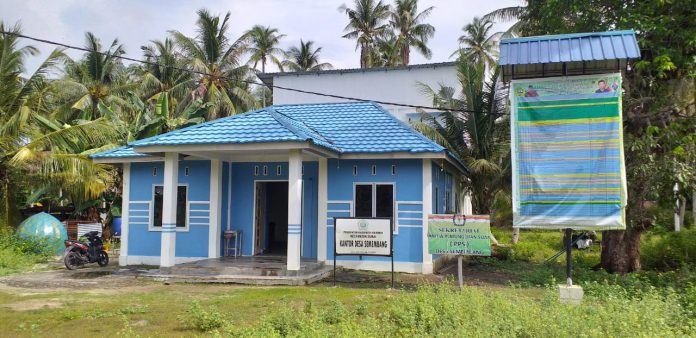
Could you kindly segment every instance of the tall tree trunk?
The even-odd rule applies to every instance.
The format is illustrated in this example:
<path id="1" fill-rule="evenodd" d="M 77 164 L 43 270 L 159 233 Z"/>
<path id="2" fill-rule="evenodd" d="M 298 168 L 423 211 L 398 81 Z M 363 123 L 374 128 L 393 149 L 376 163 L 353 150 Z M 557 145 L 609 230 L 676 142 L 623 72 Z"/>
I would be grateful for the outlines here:
<path id="1" fill-rule="evenodd" d="M 512 244 L 517 244 L 519 240 L 520 229 L 518 228 L 513 228 L 512 240 Z"/>
<path id="2" fill-rule="evenodd" d="M 360 57 L 360 68 L 367 68 L 366 56 L 367 48 L 363 43 L 363 46 L 361 46 Z"/>
<path id="3" fill-rule="evenodd" d="M 640 257 L 640 246 L 641 230 L 632 228 L 624 230 L 619 230 L 603 231 L 602 240 L 601 262 L 600 266 L 609 273 L 614 273 L 623 274 L 641 270 Z"/>
<path id="4" fill-rule="evenodd" d="M 408 65 L 410 61 L 410 48 L 408 45 L 401 47 L 400 53 L 402 65 Z"/>

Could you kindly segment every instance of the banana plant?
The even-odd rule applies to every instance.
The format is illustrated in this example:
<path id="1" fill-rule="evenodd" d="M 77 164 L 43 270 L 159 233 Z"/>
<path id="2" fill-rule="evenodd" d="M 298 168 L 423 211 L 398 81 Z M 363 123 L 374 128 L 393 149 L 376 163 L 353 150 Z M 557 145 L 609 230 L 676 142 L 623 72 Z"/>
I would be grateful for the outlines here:
<path id="1" fill-rule="evenodd" d="M 148 104 L 142 100 L 135 94 L 130 91 L 128 98 L 131 114 L 121 114 L 122 118 L 112 110 L 112 108 L 104 104 L 99 104 L 99 110 L 104 117 L 110 120 L 118 128 L 122 128 L 126 137 L 126 142 L 131 142 L 136 140 L 150 137 L 200 123 L 205 121 L 207 110 L 211 103 L 205 103 L 200 99 L 194 101 L 179 111 L 170 109 L 169 97 L 169 93 L 164 92 L 160 94 L 154 104 Z M 127 116 L 133 116 L 129 120 Z"/>

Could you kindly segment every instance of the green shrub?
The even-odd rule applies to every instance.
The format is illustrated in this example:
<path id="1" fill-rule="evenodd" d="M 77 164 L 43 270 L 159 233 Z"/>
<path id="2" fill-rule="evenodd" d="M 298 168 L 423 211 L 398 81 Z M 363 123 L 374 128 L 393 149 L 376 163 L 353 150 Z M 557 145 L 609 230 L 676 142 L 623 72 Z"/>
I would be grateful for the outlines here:
<path id="1" fill-rule="evenodd" d="M 295 311 L 287 306 L 264 317 L 253 327 L 229 329 L 230 336 L 241 337 L 431 337 L 465 336 L 470 337 L 550 337 L 583 336 L 591 337 L 618 336 L 626 337 L 651 336 L 669 337 L 678 336 L 694 336 L 696 325 L 691 309 L 686 306 L 682 296 L 675 292 L 660 293 L 650 289 L 640 293 L 640 299 L 624 296 L 623 291 L 611 290 L 601 297 L 586 296 L 582 304 L 576 306 L 560 304 L 557 289 L 546 291 L 541 299 L 517 296 L 501 291 L 467 288 L 460 290 L 449 283 L 433 286 L 424 286 L 413 292 L 398 292 L 388 301 L 384 310 L 378 313 L 351 311 L 342 312 L 340 321 L 326 321 L 326 311 Z M 333 303 L 326 310 L 344 311 L 345 306 Z"/>
<path id="2" fill-rule="evenodd" d="M 653 233 L 644 234 L 642 237 L 641 248 L 641 262 L 644 269 L 664 271 L 679 269 L 687 266 L 696 267 L 696 229 L 686 229 L 679 232 Z"/>
<path id="3" fill-rule="evenodd" d="M 332 300 L 330 306 L 324 311 L 322 315 L 322 319 L 325 323 L 330 324 L 338 324 L 349 314 L 346 308 L 340 301 L 336 300 Z"/>
<path id="4" fill-rule="evenodd" d="M 13 232 L 7 228 L 2 228 L 0 231 L 0 277 L 8 274 L 30 270 L 38 263 L 46 262 L 48 258 L 54 255 L 47 247 L 42 239 L 24 238 Z"/>
<path id="5" fill-rule="evenodd" d="M 206 332 L 221 328 L 225 325 L 226 322 L 222 314 L 211 308 L 207 309 L 203 308 L 198 301 L 192 301 L 188 308 L 185 315 L 179 317 L 184 323 L 185 327 L 189 329 L 195 329 L 201 331 Z"/>

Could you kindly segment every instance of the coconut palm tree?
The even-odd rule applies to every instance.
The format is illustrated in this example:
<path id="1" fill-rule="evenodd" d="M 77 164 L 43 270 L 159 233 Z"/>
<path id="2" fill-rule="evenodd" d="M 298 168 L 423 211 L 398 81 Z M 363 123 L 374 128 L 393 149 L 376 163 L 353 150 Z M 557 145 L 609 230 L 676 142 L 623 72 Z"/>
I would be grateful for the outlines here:
<path id="1" fill-rule="evenodd" d="M 493 23 L 490 19 L 475 17 L 471 23 L 466 24 L 463 28 L 464 34 L 460 36 L 458 40 L 461 46 L 453 55 L 457 54 L 468 59 L 474 63 L 483 63 L 487 69 L 491 69 L 496 63 L 498 55 L 498 41 L 503 34 L 502 32 L 491 34 Z"/>
<path id="2" fill-rule="evenodd" d="M 287 55 L 288 53 L 289 58 L 283 62 L 283 68 L 295 71 L 316 71 L 330 69 L 334 67 L 329 63 L 324 63 L 320 62 L 319 55 L 322 49 L 322 47 L 313 48 L 314 41 L 306 41 L 301 40 L 299 46 L 294 46 L 289 49 Z"/>
<path id="3" fill-rule="evenodd" d="M 260 106 L 250 91 L 249 83 L 254 82 L 249 68 L 240 63 L 240 58 L 245 52 L 242 39 L 231 41 L 227 36 L 229 28 L 230 11 L 224 17 L 214 16 L 204 9 L 197 11 L 198 16 L 197 25 L 197 36 L 189 37 L 178 31 L 170 31 L 174 40 L 186 55 L 186 62 L 197 72 L 207 74 L 197 76 L 198 86 L 192 94 L 192 99 L 202 98 L 211 104 L 208 111 L 208 120 L 224 116 L 232 115 Z"/>
<path id="4" fill-rule="evenodd" d="M 112 142 L 118 138 L 118 132 L 103 118 L 90 121 L 83 121 L 72 125 L 52 119 L 52 98 L 56 96 L 56 86 L 51 85 L 48 75 L 64 57 L 61 50 L 54 50 L 34 73 L 25 78 L 23 74 L 25 57 L 38 54 L 33 46 L 18 47 L 16 35 L 0 34 L 0 116 L 0 198 L 2 202 L 2 221 L 6 224 L 15 224 L 13 217 L 21 203 L 21 193 L 31 191 L 57 191 L 62 188 L 77 200 L 100 194 L 108 183 L 111 168 L 93 164 L 85 155 L 89 150 Z M 0 21 L 0 31 L 21 32 L 19 25 L 7 28 Z"/>
<path id="5" fill-rule="evenodd" d="M 157 101 L 161 95 L 169 95 L 168 101 L 170 105 L 170 109 L 174 109 L 178 103 L 187 99 L 194 86 L 194 80 L 192 74 L 185 69 L 185 63 L 182 57 L 176 52 L 174 41 L 167 37 L 164 41 L 153 40 L 150 45 L 141 46 L 146 63 L 140 66 L 137 73 L 140 76 L 141 90 L 146 101 Z"/>
<path id="6" fill-rule="evenodd" d="M 423 134 L 454 153 L 469 167 L 468 177 L 461 180 L 464 190 L 471 193 L 474 213 L 490 214 L 497 198 L 503 197 L 509 200 L 510 183 L 509 179 L 510 169 L 509 122 L 504 116 L 507 108 L 505 104 L 507 93 L 498 83 L 498 70 L 486 81 L 485 68 L 480 62 L 476 64 L 460 58 L 457 65 L 459 80 L 462 86 L 462 93 L 457 96 L 453 88 L 443 87 L 436 89 L 420 84 L 424 93 L 433 99 L 433 104 L 441 108 L 450 109 L 436 117 L 426 114 L 422 114 L 422 121 L 411 121 L 412 125 Z"/>
<path id="7" fill-rule="evenodd" d="M 379 39 L 376 44 L 376 54 L 374 64 L 374 66 L 383 67 L 393 67 L 397 66 L 402 65 L 402 61 L 400 51 L 401 51 L 399 41 L 397 37 L 393 33 L 389 33 L 384 37 Z"/>
<path id="8" fill-rule="evenodd" d="M 434 7 L 429 7 L 418 14 L 418 0 L 396 0 L 395 5 L 391 13 L 390 25 L 395 30 L 400 51 L 401 64 L 408 65 L 410 61 L 410 50 L 412 46 L 429 60 L 432 54 L 431 50 L 427 46 L 428 40 L 434 36 L 435 28 L 431 25 L 423 22 L 431 13 Z"/>
<path id="9" fill-rule="evenodd" d="M 114 106 L 120 106 L 126 103 L 123 99 L 128 90 L 135 88 L 134 84 L 128 82 L 126 69 L 118 57 L 126 52 L 116 38 L 105 51 L 99 40 L 91 31 L 85 34 L 86 43 L 84 48 L 88 50 L 80 61 L 76 61 L 65 57 L 65 76 L 62 80 L 54 82 L 58 95 L 58 99 L 62 104 L 59 110 L 58 118 L 68 121 L 76 118 L 84 120 L 92 120 L 100 117 L 98 106 L 100 102 Z"/>
<path id="10" fill-rule="evenodd" d="M 277 57 L 281 57 L 285 55 L 285 53 L 282 49 L 278 47 L 281 39 L 286 36 L 283 34 L 279 34 L 278 29 L 259 25 L 255 25 L 251 29 L 244 33 L 242 38 L 245 44 L 245 48 L 250 55 L 249 64 L 256 68 L 259 62 L 261 63 L 261 72 L 265 74 L 265 66 L 269 60 L 276 65 L 282 70 L 281 60 Z"/>
<path id="11" fill-rule="evenodd" d="M 385 4 L 380 0 L 354 0 L 354 8 L 349 8 L 345 4 L 338 8 L 340 11 L 345 13 L 349 18 L 349 22 L 343 30 L 347 33 L 342 37 L 356 40 L 356 49 L 360 49 L 360 68 L 369 68 L 373 66 L 373 58 L 376 53 L 376 43 L 377 39 L 388 31 L 389 27 L 387 23 L 389 16 L 389 5 Z"/>
<path id="12" fill-rule="evenodd" d="M 495 10 L 483 16 L 483 19 L 493 21 L 499 20 L 505 22 L 512 21 L 516 21 L 514 25 L 509 28 L 507 32 L 514 34 L 518 34 L 529 25 L 530 21 L 529 17 L 530 13 L 528 6 L 512 6 Z"/>

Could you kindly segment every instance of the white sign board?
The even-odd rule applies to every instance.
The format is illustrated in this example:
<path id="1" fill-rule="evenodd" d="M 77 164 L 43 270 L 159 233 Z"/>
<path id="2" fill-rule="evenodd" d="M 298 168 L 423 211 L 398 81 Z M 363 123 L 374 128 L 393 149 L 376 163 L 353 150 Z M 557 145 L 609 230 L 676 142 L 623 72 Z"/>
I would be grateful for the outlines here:
<path id="1" fill-rule="evenodd" d="M 335 218 L 335 254 L 340 255 L 361 255 L 390 256 L 392 243 L 391 228 L 391 219 L 361 218 Z"/>

